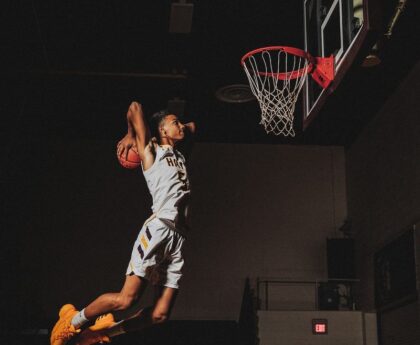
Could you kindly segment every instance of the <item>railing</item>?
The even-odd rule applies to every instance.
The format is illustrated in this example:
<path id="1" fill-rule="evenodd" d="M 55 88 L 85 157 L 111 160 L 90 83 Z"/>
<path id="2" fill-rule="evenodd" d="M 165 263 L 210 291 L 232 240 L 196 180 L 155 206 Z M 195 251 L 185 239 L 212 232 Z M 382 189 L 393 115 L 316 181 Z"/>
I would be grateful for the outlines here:
<path id="1" fill-rule="evenodd" d="M 257 278 L 256 285 L 256 292 L 259 310 L 355 310 L 356 308 L 354 301 L 354 288 L 360 280 L 356 279 L 300 280 L 271 279 Z"/>

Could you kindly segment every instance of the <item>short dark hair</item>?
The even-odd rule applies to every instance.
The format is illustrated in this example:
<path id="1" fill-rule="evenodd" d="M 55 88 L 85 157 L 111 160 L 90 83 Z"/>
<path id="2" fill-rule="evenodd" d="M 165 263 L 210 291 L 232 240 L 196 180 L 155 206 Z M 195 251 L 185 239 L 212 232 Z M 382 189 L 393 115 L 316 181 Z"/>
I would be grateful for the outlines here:
<path id="1" fill-rule="evenodd" d="M 165 117 L 171 114 L 167 109 L 163 109 L 154 113 L 150 118 L 149 122 L 150 126 L 151 135 L 159 139 L 160 137 L 159 127 L 164 119 L 165 119 Z"/>

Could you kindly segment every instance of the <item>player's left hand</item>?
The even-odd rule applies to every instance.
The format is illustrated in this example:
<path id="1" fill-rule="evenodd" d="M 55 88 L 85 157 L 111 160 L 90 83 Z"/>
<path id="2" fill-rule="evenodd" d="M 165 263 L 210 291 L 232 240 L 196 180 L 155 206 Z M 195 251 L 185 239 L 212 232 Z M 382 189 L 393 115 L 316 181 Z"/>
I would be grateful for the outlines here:
<path id="1" fill-rule="evenodd" d="M 119 141 L 117 145 L 117 155 L 118 157 L 122 156 L 126 159 L 127 159 L 128 153 L 131 148 L 132 148 L 137 152 L 136 142 L 134 137 L 128 134 L 124 137 L 124 138 Z"/>

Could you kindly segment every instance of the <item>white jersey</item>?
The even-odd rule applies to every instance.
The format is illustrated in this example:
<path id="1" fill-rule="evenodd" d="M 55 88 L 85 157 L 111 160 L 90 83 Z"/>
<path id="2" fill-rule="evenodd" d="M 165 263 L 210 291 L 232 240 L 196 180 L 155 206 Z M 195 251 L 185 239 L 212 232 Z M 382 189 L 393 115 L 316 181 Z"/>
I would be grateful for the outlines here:
<path id="1" fill-rule="evenodd" d="M 150 168 L 143 172 L 148 187 L 153 199 L 153 204 L 152 209 L 157 218 L 176 231 L 185 234 L 187 227 L 188 206 L 190 193 L 190 186 L 186 168 L 185 159 L 179 151 L 168 145 L 160 146 L 156 144 L 156 154 L 154 163 Z"/>

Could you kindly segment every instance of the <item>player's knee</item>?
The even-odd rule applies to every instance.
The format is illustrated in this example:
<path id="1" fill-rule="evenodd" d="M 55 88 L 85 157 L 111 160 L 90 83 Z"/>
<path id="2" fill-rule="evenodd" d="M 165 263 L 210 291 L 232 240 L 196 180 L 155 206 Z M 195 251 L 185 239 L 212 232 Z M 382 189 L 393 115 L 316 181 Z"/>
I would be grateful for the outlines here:
<path id="1" fill-rule="evenodd" d="M 163 323 L 168 320 L 168 315 L 166 313 L 158 312 L 156 312 L 156 311 L 152 313 L 152 322 L 155 324 L 159 324 Z"/>
<path id="2" fill-rule="evenodd" d="M 133 296 L 128 296 L 120 294 L 116 299 L 115 302 L 115 309 L 118 310 L 125 310 L 129 308 L 134 303 L 135 299 Z"/>

